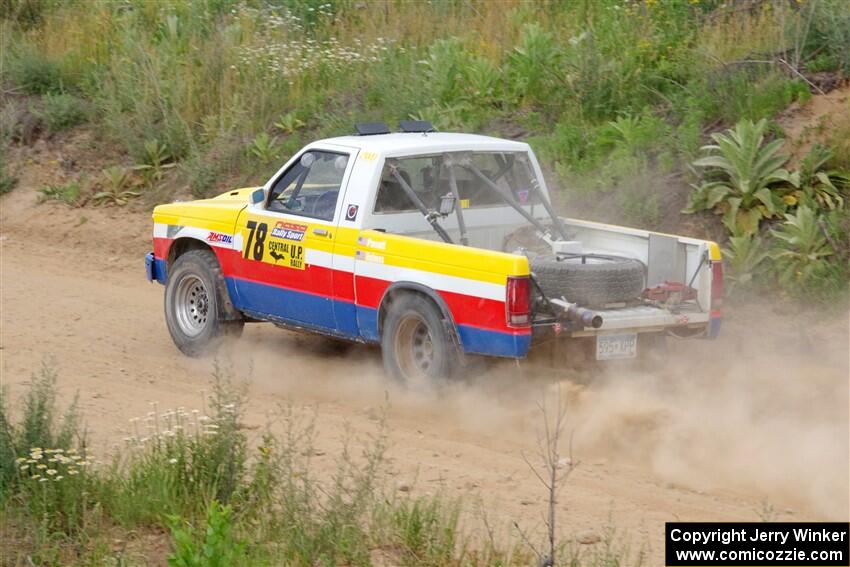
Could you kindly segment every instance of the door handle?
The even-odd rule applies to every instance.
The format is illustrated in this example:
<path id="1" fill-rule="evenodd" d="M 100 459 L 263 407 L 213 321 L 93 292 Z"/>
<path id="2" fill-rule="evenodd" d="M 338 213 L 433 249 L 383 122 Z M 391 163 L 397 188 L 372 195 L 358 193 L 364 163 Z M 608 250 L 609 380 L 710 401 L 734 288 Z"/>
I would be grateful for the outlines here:
<path id="1" fill-rule="evenodd" d="M 312 231 L 314 235 L 321 236 L 329 236 L 329 231 L 323 228 L 313 228 Z"/>

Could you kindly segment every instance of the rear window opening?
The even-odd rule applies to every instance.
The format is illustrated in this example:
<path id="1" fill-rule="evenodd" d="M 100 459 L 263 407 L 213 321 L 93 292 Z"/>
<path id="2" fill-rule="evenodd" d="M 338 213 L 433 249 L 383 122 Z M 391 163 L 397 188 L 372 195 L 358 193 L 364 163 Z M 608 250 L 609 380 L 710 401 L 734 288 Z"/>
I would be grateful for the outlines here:
<path id="1" fill-rule="evenodd" d="M 452 152 L 435 155 L 388 159 L 383 171 L 374 209 L 375 214 L 387 213 L 416 212 L 417 208 L 405 192 L 391 170 L 394 166 L 400 175 L 410 186 L 425 206 L 431 209 L 437 208 L 442 197 L 451 192 L 449 167 L 453 168 L 458 192 L 456 196 L 459 206 L 465 209 L 471 209 L 505 205 L 504 200 L 481 179 L 463 165 L 468 164 L 472 165 L 493 181 L 505 192 L 511 194 L 516 202 L 522 205 L 540 203 L 533 185 L 537 180 L 525 152 Z"/>

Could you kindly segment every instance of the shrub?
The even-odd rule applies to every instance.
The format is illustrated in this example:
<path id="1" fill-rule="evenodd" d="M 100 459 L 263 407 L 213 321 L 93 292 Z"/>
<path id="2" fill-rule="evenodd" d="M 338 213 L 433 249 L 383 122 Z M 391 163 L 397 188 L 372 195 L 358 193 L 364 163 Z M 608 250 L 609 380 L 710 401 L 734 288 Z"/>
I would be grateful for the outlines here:
<path id="1" fill-rule="evenodd" d="M 305 127 L 305 123 L 293 112 L 288 112 L 283 115 L 275 122 L 274 126 L 284 133 L 287 134 L 291 134 Z"/>
<path id="2" fill-rule="evenodd" d="M 183 519 L 176 515 L 170 516 L 168 520 L 174 544 L 175 552 L 167 558 L 170 567 L 229 567 L 237 563 L 241 559 L 245 548 L 245 544 L 237 541 L 232 534 L 233 526 L 233 510 L 227 506 L 223 506 L 213 499 L 207 513 L 205 529 L 201 530 L 202 536 L 200 545 L 196 540 L 198 539 Z"/>
<path id="3" fill-rule="evenodd" d="M 14 20 L 24 29 L 29 29 L 42 23 L 44 18 L 44 14 L 56 4 L 56 0 L 6 0 L 0 4 L 0 19 Z"/>
<path id="4" fill-rule="evenodd" d="M 779 138 L 763 146 L 767 123 L 764 119 L 756 123 L 744 119 L 732 129 L 711 135 L 716 144 L 703 146 L 702 150 L 710 155 L 692 162 L 695 167 L 706 168 L 708 177 L 715 179 L 702 183 L 690 196 L 690 203 L 685 212 L 692 213 L 700 210 L 713 209 L 724 214 L 723 221 L 728 230 L 734 234 L 744 233 L 753 235 L 757 230 L 761 219 L 774 217 L 786 207 L 776 186 L 784 186 L 791 182 L 791 175 L 782 167 L 789 157 L 776 154 L 785 141 Z"/>
<path id="5" fill-rule="evenodd" d="M 144 185 L 151 187 L 157 186 L 163 179 L 168 170 L 174 168 L 177 164 L 173 162 L 169 162 L 170 157 L 166 146 L 162 144 L 156 139 L 145 141 L 144 145 L 145 157 L 143 162 L 133 167 L 133 171 L 141 173 Z"/>
<path id="6" fill-rule="evenodd" d="M 58 201 L 73 206 L 79 203 L 81 195 L 81 191 L 79 183 L 74 180 L 64 185 L 51 185 L 45 186 L 39 189 L 40 194 L 38 198 L 39 202 L 50 201 Z"/>
<path id="7" fill-rule="evenodd" d="M 834 210 L 844 207 L 844 199 L 841 193 L 843 189 L 850 186 L 850 172 L 836 169 L 825 169 L 833 156 L 833 151 L 819 144 L 815 144 L 807 156 L 801 161 L 800 168 L 792 174 L 793 184 L 800 188 L 790 195 L 795 200 L 791 203 L 801 202 L 816 209 Z"/>
<path id="8" fill-rule="evenodd" d="M 814 210 L 804 205 L 797 208 L 795 213 L 785 215 L 785 222 L 777 229 L 770 231 L 776 239 L 776 249 L 773 254 L 780 282 L 788 289 L 800 295 L 805 295 L 811 285 L 819 280 L 829 280 L 830 264 L 828 259 L 836 253 L 829 243 L 819 220 Z"/>
<path id="9" fill-rule="evenodd" d="M 403 564 L 439 566 L 452 564 L 458 551 L 459 507 L 455 504 L 447 504 L 438 498 L 413 498 L 394 502 L 389 505 L 394 538 L 399 546 Z"/>
<path id="10" fill-rule="evenodd" d="M 87 104 L 83 100 L 71 95 L 62 93 L 60 94 L 47 94 L 42 97 L 40 107 L 34 108 L 34 114 L 42 119 L 47 128 L 49 134 L 53 134 L 66 130 L 86 121 L 88 116 Z"/>
<path id="11" fill-rule="evenodd" d="M 848 47 L 850 43 L 850 7 L 842 0 L 822 0 L 811 5 L 811 21 L 805 44 L 805 55 L 813 57 L 806 65 L 808 69 L 813 72 L 824 70 L 839 70 L 845 74 L 850 74 L 850 51 Z"/>
<path id="12" fill-rule="evenodd" d="M 25 92 L 32 94 L 60 93 L 63 89 L 64 83 L 60 67 L 57 62 L 40 54 L 33 50 L 21 50 L 10 58 L 8 70 L 9 78 L 12 83 L 23 88 Z"/>
<path id="13" fill-rule="evenodd" d="M 10 171 L 8 167 L 6 143 L 0 135 L 0 196 L 1 196 L 11 191 L 17 185 L 17 179 Z"/>
<path id="14" fill-rule="evenodd" d="M 56 401 L 56 373 L 49 364 L 43 363 L 41 369 L 32 376 L 29 389 L 24 399 L 21 419 L 17 425 L 13 422 L 8 405 L 8 390 L 0 387 L 0 504 L 6 495 L 12 494 L 14 489 L 18 488 L 22 479 L 28 479 L 37 472 L 39 464 L 47 464 L 40 462 L 42 456 L 50 460 L 52 454 L 71 454 L 85 447 L 85 435 L 80 429 L 80 419 L 76 396 L 61 416 Z M 27 462 L 34 458 L 33 453 L 40 455 L 37 461 Z M 84 459 L 84 451 L 80 452 Z"/>
<path id="15" fill-rule="evenodd" d="M 237 387 L 222 368 L 215 367 L 213 392 L 209 399 L 210 416 L 178 409 L 159 414 L 157 406 L 144 422 L 145 431 L 138 431 L 139 420 L 134 420 L 135 434 L 129 439 L 130 451 L 123 460 L 113 464 L 113 472 L 105 489 L 105 499 L 110 501 L 114 517 L 125 526 L 155 522 L 164 516 L 178 514 L 191 520 L 199 517 L 208 502 L 228 503 L 234 494 L 243 484 L 247 457 L 246 452 L 247 438 L 239 423 L 243 413 L 244 387 Z"/>
<path id="16" fill-rule="evenodd" d="M 122 206 L 128 203 L 132 199 L 138 197 L 141 193 L 130 188 L 136 183 L 131 170 L 118 166 L 112 166 L 102 170 L 102 180 L 100 183 L 101 190 L 92 195 L 92 203 L 96 205 L 111 204 L 118 206 Z"/>
<path id="17" fill-rule="evenodd" d="M 553 96 L 557 87 L 563 88 L 562 79 L 559 74 L 563 53 L 554 36 L 537 23 L 524 25 L 519 43 L 508 56 L 507 71 L 510 81 L 510 89 L 514 96 L 531 104 L 550 105 L 558 101 Z"/>
<path id="18" fill-rule="evenodd" d="M 40 446 L 33 446 L 25 456 L 18 457 L 15 462 L 18 467 L 20 476 L 17 496 L 25 503 L 30 516 L 40 524 L 40 528 L 47 534 L 58 534 L 73 535 L 83 528 L 92 482 L 88 470 L 93 462 L 75 449 L 47 448 Z"/>
<path id="19" fill-rule="evenodd" d="M 257 159 L 261 164 L 266 165 L 273 163 L 279 159 L 281 151 L 281 147 L 276 138 L 270 137 L 265 131 L 255 137 L 248 148 L 248 153 Z"/>
<path id="20" fill-rule="evenodd" d="M 768 269 L 767 262 L 770 256 L 769 250 L 761 238 L 748 234 L 730 237 L 728 246 L 722 250 L 724 262 L 727 267 L 724 275 L 728 285 L 730 293 L 750 288 Z"/>

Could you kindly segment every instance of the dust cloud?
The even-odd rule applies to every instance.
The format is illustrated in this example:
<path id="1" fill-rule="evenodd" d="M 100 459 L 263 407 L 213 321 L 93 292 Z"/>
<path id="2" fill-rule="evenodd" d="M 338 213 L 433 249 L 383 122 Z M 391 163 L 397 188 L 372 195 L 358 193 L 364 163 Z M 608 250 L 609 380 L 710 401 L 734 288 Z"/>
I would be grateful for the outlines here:
<path id="1" fill-rule="evenodd" d="M 827 519 L 844 520 L 850 515 L 848 488 L 850 481 L 850 391 L 848 387 L 848 338 L 846 321 L 820 328 L 770 316 L 758 318 L 756 309 L 742 320 L 731 322 L 721 340 L 688 342 L 653 372 L 608 370 L 599 381 L 582 392 L 573 408 L 576 436 L 590 450 L 645 465 L 664 481 L 698 490 L 737 490 L 761 496 L 770 506 L 791 506 Z"/>
<path id="2" fill-rule="evenodd" d="M 391 419 L 413 423 L 448 440 L 471 440 L 509 452 L 532 449 L 541 420 L 538 403 L 559 397 L 568 409 L 568 429 L 573 432 L 576 458 L 610 461 L 643 467 L 662 482 L 696 491 L 737 491 L 756 496 L 782 513 L 788 508 L 823 519 L 843 520 L 850 516 L 850 432 L 850 387 L 848 383 L 848 327 L 846 319 L 826 324 L 772 313 L 768 306 L 734 309 L 718 341 L 671 341 L 668 354 L 657 359 L 649 369 L 627 364 L 596 368 L 589 375 L 568 368 L 553 368 L 531 363 L 501 363 L 487 367 L 479 376 L 439 387 L 406 388 L 383 377 L 379 349 L 357 345 L 345 348 L 320 339 L 286 333 L 267 333 L 242 339 L 232 354 L 235 364 L 251 368 L 252 395 L 282 396 L 303 403 L 342 405 L 364 412 L 388 402 Z"/>

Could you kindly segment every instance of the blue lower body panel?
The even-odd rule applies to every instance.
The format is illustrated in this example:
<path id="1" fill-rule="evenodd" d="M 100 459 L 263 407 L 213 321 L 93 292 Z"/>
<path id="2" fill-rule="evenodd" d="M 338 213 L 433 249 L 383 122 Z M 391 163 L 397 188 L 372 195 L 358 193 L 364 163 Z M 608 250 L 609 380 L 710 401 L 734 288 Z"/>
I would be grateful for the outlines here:
<path id="1" fill-rule="evenodd" d="M 477 328 L 465 325 L 459 325 L 458 330 L 462 346 L 465 352 L 503 357 L 522 358 L 526 356 L 530 347 L 532 337 L 530 333 L 526 334 L 513 334 Z"/>
<path id="2" fill-rule="evenodd" d="M 163 260 L 155 258 L 154 253 L 152 252 L 145 255 L 145 264 L 146 276 L 148 281 L 153 281 L 155 280 L 161 284 L 165 284 L 167 280 L 167 263 Z"/>
<path id="3" fill-rule="evenodd" d="M 712 317 L 709 321 L 708 331 L 707 335 L 709 339 L 714 339 L 718 337 L 720 333 L 722 320 L 720 317 Z"/>
<path id="4" fill-rule="evenodd" d="M 267 284 L 232 278 L 225 278 L 231 298 L 237 308 L 250 313 L 257 318 L 264 318 L 301 328 L 311 329 L 324 334 L 368 342 L 379 342 L 378 323 L 378 309 L 354 305 L 350 302 Z M 458 331 L 461 344 L 465 352 L 494 356 L 520 358 L 525 357 L 531 344 L 531 334 L 514 334 L 482 329 L 466 325 L 458 325 Z"/>

